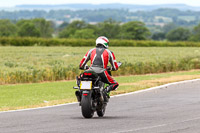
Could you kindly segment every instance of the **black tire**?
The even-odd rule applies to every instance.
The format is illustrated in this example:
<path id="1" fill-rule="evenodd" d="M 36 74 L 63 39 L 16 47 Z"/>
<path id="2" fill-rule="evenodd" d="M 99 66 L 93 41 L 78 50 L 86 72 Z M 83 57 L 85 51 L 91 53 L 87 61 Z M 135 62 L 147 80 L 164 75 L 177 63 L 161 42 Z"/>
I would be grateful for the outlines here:
<path id="1" fill-rule="evenodd" d="M 103 117 L 105 113 L 105 107 L 101 109 L 102 110 L 97 111 L 97 115 L 100 117 Z"/>
<path id="2" fill-rule="evenodd" d="M 94 111 L 92 109 L 92 100 L 90 96 L 82 96 L 81 103 L 81 108 L 83 117 L 88 118 L 92 118 L 94 114 Z"/>

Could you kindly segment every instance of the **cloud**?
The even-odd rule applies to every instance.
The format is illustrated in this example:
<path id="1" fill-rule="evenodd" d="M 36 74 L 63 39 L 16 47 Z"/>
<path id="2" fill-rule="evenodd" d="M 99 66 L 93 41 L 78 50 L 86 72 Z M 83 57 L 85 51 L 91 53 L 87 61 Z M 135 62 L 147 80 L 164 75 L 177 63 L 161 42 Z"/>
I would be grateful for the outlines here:
<path id="1" fill-rule="evenodd" d="M 191 5 L 196 6 L 200 6 L 200 1 L 196 0 L 170 0 L 166 1 L 156 0 L 138 0 L 140 1 L 132 0 L 103 0 L 99 1 L 89 0 L 75 0 L 71 1 L 61 0 L 33 0 L 35 1 L 31 0 L 30 1 L 26 0 L 0 0 L 0 5 L 1 7 L 5 6 L 8 7 L 17 5 L 26 4 L 60 4 L 77 3 L 90 3 L 94 4 L 107 3 L 121 3 L 138 4 L 150 5 L 157 4 L 172 4 L 179 3 Z"/>

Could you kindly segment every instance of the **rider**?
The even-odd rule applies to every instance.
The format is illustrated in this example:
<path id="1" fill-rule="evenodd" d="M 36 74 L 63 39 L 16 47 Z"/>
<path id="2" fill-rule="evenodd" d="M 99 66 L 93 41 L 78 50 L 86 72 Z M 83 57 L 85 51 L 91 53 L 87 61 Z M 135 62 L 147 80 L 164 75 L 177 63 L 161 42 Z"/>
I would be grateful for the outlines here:
<path id="1" fill-rule="evenodd" d="M 110 67 L 107 67 L 109 61 L 111 65 L 111 70 L 115 71 L 118 70 L 118 65 L 115 58 L 114 53 L 109 50 L 108 47 L 109 41 L 106 37 L 102 36 L 101 36 L 96 39 L 96 48 L 94 48 L 88 51 L 82 60 L 81 60 L 79 68 L 82 69 L 86 69 L 87 67 L 87 65 L 86 65 L 89 60 L 91 60 L 91 62 L 90 69 L 91 69 L 95 72 L 100 76 L 102 81 L 110 85 L 106 87 L 107 94 L 108 93 L 113 90 L 117 90 L 116 89 L 119 85 L 111 76 L 108 72 L 107 69 Z"/>

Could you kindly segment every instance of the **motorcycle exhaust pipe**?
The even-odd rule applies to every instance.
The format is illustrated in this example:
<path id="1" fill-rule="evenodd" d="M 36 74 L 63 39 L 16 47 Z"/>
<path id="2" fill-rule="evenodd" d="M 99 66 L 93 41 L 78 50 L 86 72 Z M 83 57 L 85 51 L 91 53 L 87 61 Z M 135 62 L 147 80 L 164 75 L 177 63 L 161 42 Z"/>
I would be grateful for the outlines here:
<path id="1" fill-rule="evenodd" d="M 75 94 L 77 98 L 78 102 L 82 101 L 81 100 L 81 95 L 80 91 L 76 91 Z"/>

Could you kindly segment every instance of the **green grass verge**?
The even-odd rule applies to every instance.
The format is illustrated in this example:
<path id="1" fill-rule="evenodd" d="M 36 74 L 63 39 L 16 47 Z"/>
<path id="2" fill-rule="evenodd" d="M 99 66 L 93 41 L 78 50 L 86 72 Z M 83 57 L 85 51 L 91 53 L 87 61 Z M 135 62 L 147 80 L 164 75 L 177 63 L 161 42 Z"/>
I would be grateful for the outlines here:
<path id="1" fill-rule="evenodd" d="M 64 81 L 60 82 L 56 82 L 40 83 L 29 84 L 7 85 L 1 85 L 0 88 L 0 92 L 1 96 L 0 101 L 0 109 L 1 111 L 6 110 L 10 110 L 35 107 L 46 106 L 65 103 L 74 102 L 76 101 L 76 98 L 74 94 L 75 90 L 71 88 L 76 85 L 75 81 L 70 81 L 62 82 Z M 120 93 L 129 92 L 147 88 L 153 86 L 144 85 L 140 85 L 139 82 L 144 81 L 158 80 L 159 79 L 172 77 L 188 75 L 193 75 L 192 77 L 188 77 L 188 79 L 198 78 L 194 76 L 196 76 L 200 75 L 200 71 L 192 71 L 188 72 L 179 72 L 167 73 L 148 75 L 125 76 L 119 77 L 115 77 L 115 79 L 120 83 L 118 84 L 122 84 L 117 91 L 113 92 L 112 95 L 114 95 Z M 122 85 L 126 83 L 138 83 L 138 85 Z M 152 85 L 154 86 L 162 84 L 163 83 L 159 83 Z M 173 81 L 177 81 L 176 78 Z"/>

